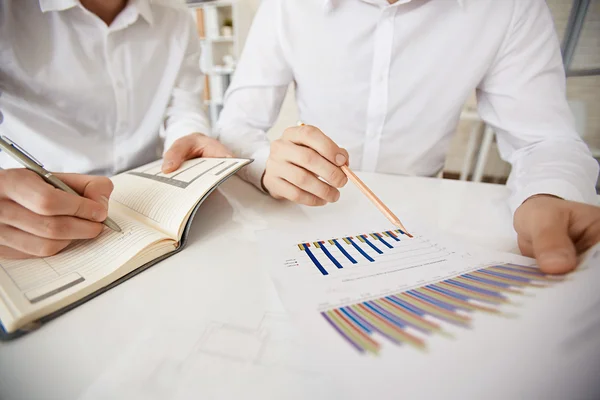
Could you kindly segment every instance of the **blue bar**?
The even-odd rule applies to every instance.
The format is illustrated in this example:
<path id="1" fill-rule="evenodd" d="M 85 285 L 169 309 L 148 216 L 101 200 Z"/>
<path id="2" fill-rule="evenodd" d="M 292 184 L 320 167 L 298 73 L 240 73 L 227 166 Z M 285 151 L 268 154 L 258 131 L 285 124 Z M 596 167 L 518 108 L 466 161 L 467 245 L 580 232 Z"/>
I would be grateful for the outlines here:
<path id="1" fill-rule="evenodd" d="M 343 268 L 342 266 L 332 255 L 326 248 L 324 243 L 320 243 L 320 247 L 321 249 L 324 253 L 336 266 L 339 269 Z"/>
<path id="2" fill-rule="evenodd" d="M 323 275 L 328 275 L 328 273 L 319 262 L 313 254 L 309 248 L 306 244 L 303 244 L 303 246 L 307 254 L 308 255 L 315 265 Z"/>
<path id="3" fill-rule="evenodd" d="M 362 239 L 374 250 L 379 254 L 383 254 L 384 253 L 380 250 L 368 240 L 366 235 L 361 235 Z"/>
<path id="4" fill-rule="evenodd" d="M 386 299 L 403 308 L 407 310 L 408 311 L 420 316 L 424 316 L 426 315 L 425 311 L 422 310 L 411 304 L 409 304 L 402 300 L 394 296 L 387 296 Z"/>
<path id="5" fill-rule="evenodd" d="M 400 241 L 400 239 L 395 236 L 396 235 L 392 233 L 394 232 L 388 231 L 385 232 L 388 233 L 392 239 L 396 241 Z"/>
<path id="6" fill-rule="evenodd" d="M 478 272 L 490 275 L 509 280 L 517 281 L 518 282 L 529 283 L 533 280 L 535 280 L 536 279 L 521 278 L 523 277 L 514 276 L 486 270 L 487 269 L 482 269 L 484 270 L 479 270 Z"/>
<path id="7" fill-rule="evenodd" d="M 528 274 L 532 275 L 537 276 L 545 277 L 547 275 L 535 269 L 530 267 L 523 267 L 525 268 L 529 268 L 532 270 L 530 271 L 525 271 L 505 265 L 495 265 L 494 267 L 502 269 L 510 272 L 514 272 Z"/>
<path id="8" fill-rule="evenodd" d="M 353 316 L 355 320 L 360 322 L 363 326 L 369 329 L 370 333 L 373 332 L 378 332 L 377 328 L 373 325 L 367 321 L 361 316 L 350 307 L 352 306 L 346 306 L 348 307 L 344 307 L 344 310 L 349 314 Z"/>
<path id="9" fill-rule="evenodd" d="M 345 338 L 348 343 L 349 343 L 361 353 L 365 351 L 364 349 L 357 344 L 350 338 L 339 328 L 338 327 L 336 323 L 334 323 L 326 313 L 322 312 L 322 315 L 326 320 L 341 336 Z"/>
<path id="10" fill-rule="evenodd" d="M 419 293 L 412 290 L 410 291 L 405 292 L 409 294 L 410 294 L 428 303 L 435 305 L 448 311 L 450 311 L 454 312 L 459 308 L 451 304 L 443 302 L 427 295 L 420 293 Z"/>
<path id="11" fill-rule="evenodd" d="M 362 323 L 345 309 L 345 307 L 341 307 L 343 308 L 339 308 L 340 311 L 362 329 L 367 333 L 372 333 L 372 330 L 368 327 Z"/>
<path id="12" fill-rule="evenodd" d="M 337 239 L 332 239 L 337 248 L 342 252 L 342 254 L 348 258 L 353 264 L 357 264 L 357 262 L 342 246 L 338 243 Z"/>
<path id="13" fill-rule="evenodd" d="M 353 245 L 355 249 L 365 257 L 368 261 L 373 262 L 374 262 L 374 259 L 372 258 L 361 249 L 350 237 L 345 238 Z"/>
<path id="14" fill-rule="evenodd" d="M 385 313 L 388 318 L 393 318 L 398 320 L 404 324 L 406 326 L 412 327 L 413 328 L 423 333 L 429 334 L 430 332 L 429 330 L 420 326 L 419 325 L 404 319 L 400 316 L 397 315 L 381 306 L 376 304 L 371 304 L 383 313 Z"/>
<path id="15" fill-rule="evenodd" d="M 381 236 L 378 236 L 376 233 L 375 236 L 377 236 L 380 242 L 384 244 L 386 246 L 391 249 L 392 248 L 394 247 L 392 246 L 388 243 L 382 238 L 382 234 Z"/>
<path id="16" fill-rule="evenodd" d="M 370 309 L 370 310 L 384 319 L 401 328 L 407 328 L 407 323 L 383 309 L 374 304 L 370 304 L 366 302 L 362 304 Z"/>
<path id="17" fill-rule="evenodd" d="M 417 306 L 409 303 L 395 296 L 390 296 L 389 299 L 399 305 L 402 303 L 406 308 L 410 307 L 411 311 L 421 316 L 429 315 L 434 317 L 434 318 L 442 320 L 450 323 L 454 325 L 466 326 L 466 322 L 459 322 L 448 317 L 443 314 L 425 311 Z M 425 302 L 430 303 L 426 300 L 420 299 Z"/>
<path id="18" fill-rule="evenodd" d="M 450 280 L 444 281 L 444 282 L 450 285 L 451 285 L 466 289 L 483 294 L 501 298 L 505 298 L 506 297 L 497 292 L 477 287 L 461 282 L 456 281 L 452 279 L 448 279 Z"/>
<path id="19" fill-rule="evenodd" d="M 460 300 L 467 301 L 471 299 L 472 298 L 458 293 L 452 292 L 452 291 L 445 288 L 435 286 L 431 285 L 424 286 L 429 289 L 439 293 L 439 294 L 443 294 L 456 299 Z"/>
<path id="20" fill-rule="evenodd" d="M 479 277 L 469 274 L 465 274 L 461 276 L 464 278 L 487 284 L 503 288 L 511 288 L 511 286 L 507 284 Z"/>

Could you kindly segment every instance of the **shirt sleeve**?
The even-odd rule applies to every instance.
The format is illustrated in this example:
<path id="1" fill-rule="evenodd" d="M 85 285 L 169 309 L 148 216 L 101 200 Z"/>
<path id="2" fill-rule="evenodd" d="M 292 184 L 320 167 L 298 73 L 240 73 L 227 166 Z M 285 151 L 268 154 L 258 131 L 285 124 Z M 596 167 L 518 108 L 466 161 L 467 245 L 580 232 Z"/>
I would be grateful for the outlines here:
<path id="1" fill-rule="evenodd" d="M 165 140 L 164 149 L 166 152 L 176 140 L 193 133 L 201 133 L 212 137 L 210 123 L 204 109 L 203 101 L 204 77 L 200 69 L 200 42 L 191 16 L 184 9 L 182 19 L 186 25 L 184 37 L 188 40 L 185 55 L 166 110 L 164 123 L 160 133 Z"/>
<path id="2" fill-rule="evenodd" d="M 598 164 L 576 131 L 573 117 L 566 99 L 565 89 L 566 81 L 559 44 L 550 12 L 544 0 L 515 0 L 512 20 L 506 37 L 493 64 L 477 89 L 479 112 L 483 120 L 495 129 L 501 157 L 512 164 L 512 170 L 507 184 L 512 193 L 508 203 L 513 213 L 529 197 L 536 194 L 549 194 L 573 201 L 595 203 L 595 186 L 598 174 Z"/>
<path id="3" fill-rule="evenodd" d="M 239 173 L 241 177 L 263 190 L 261 182 L 270 148 L 267 132 L 274 124 L 278 116 L 289 85 L 293 80 L 292 70 L 285 57 L 281 43 L 282 33 L 280 29 L 280 0 L 264 0 L 261 4 L 252 25 L 240 60 L 231 84 L 225 96 L 224 107 L 219 119 L 216 130 L 220 141 L 228 147 L 239 157 L 251 158 L 255 161 Z"/>

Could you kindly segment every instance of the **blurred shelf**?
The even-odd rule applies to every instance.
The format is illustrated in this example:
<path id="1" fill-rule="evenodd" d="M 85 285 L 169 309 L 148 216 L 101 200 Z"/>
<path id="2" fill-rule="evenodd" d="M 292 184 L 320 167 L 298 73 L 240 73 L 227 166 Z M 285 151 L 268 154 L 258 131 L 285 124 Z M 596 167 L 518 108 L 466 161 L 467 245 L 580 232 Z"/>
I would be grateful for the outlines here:
<path id="1" fill-rule="evenodd" d="M 208 1 L 187 1 L 186 4 L 190 9 L 201 7 L 208 6 L 206 5 L 217 7 L 228 7 L 232 6 L 233 2 L 234 1 L 220 0 L 210 0 Z"/>
<path id="2" fill-rule="evenodd" d="M 227 36 L 223 36 L 219 37 L 215 37 L 213 38 L 207 37 L 199 39 L 203 42 L 212 43 L 231 43 L 235 42 L 233 36 L 225 37 Z"/>
<path id="3" fill-rule="evenodd" d="M 223 100 L 204 100 L 204 104 L 207 106 L 215 105 L 218 106 L 222 106 L 223 104 Z"/>

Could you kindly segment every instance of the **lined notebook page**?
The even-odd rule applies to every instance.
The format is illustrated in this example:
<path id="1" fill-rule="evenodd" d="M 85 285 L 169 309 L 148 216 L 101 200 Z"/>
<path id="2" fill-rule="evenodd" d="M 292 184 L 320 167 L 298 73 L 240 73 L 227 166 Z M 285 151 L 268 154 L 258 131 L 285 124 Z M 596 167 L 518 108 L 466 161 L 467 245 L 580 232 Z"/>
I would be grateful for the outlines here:
<path id="1" fill-rule="evenodd" d="M 136 212 L 149 220 L 145 222 L 161 229 L 173 238 L 178 238 L 180 230 L 188 214 L 193 208 L 196 203 L 220 181 L 234 171 L 249 163 L 249 160 L 228 158 L 222 159 L 213 158 L 191 160 L 184 163 L 181 168 L 171 174 L 163 174 L 161 170 L 162 160 L 144 166 L 113 177 L 115 189 L 111 197 L 111 202 L 116 202 Z"/>
<path id="2" fill-rule="evenodd" d="M 21 260 L 0 259 L 0 287 L 14 303 L 13 307 L 18 314 L 56 301 L 95 282 L 112 273 L 153 243 L 166 240 L 167 236 L 146 226 L 116 210 L 111 216 L 123 230 L 120 234 L 107 228 L 95 239 L 75 242 L 62 252 L 55 256 L 44 258 Z M 7 302 L 6 296 L 1 296 Z"/>

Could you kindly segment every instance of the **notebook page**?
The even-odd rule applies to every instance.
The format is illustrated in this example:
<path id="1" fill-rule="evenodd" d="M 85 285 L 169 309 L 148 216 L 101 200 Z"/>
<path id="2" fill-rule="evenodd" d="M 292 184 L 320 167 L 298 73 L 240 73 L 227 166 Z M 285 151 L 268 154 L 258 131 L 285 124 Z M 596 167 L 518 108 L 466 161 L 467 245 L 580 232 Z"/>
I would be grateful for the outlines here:
<path id="1" fill-rule="evenodd" d="M 111 210 L 111 216 L 123 230 L 120 234 L 107 228 L 95 239 L 75 242 L 62 252 L 52 257 L 24 260 L 11 260 L 0 258 L 0 297 L 4 302 L 8 312 L 14 317 L 36 311 L 54 303 L 60 302 L 70 295 L 84 290 L 106 276 L 112 274 L 143 250 L 155 243 L 165 241 L 169 247 L 164 253 L 174 250 L 176 244 L 165 235 L 146 226 L 121 212 L 118 205 Z M 0 307 L 0 318 L 6 327 L 5 321 L 11 319 L 2 313 L 2 307 Z"/>
<path id="2" fill-rule="evenodd" d="M 173 238 L 178 238 L 189 213 L 200 199 L 229 174 L 248 164 L 251 160 L 227 158 L 223 159 L 211 158 L 202 158 L 187 161 L 175 172 L 164 175 L 161 171 L 162 159 L 133 170 L 123 173 L 112 178 L 115 188 L 110 201 L 119 203 L 142 216 L 142 221 L 147 224 L 163 231 Z"/>

